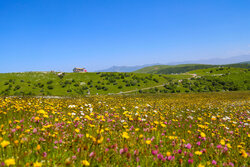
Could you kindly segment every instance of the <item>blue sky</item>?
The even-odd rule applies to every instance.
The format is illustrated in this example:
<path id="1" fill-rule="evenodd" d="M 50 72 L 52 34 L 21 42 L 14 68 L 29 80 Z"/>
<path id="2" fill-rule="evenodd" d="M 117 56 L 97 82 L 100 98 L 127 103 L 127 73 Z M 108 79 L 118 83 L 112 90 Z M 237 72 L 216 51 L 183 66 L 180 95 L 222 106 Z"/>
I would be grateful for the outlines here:
<path id="1" fill-rule="evenodd" d="M 236 56 L 244 54 L 250 54 L 250 12 L 249 8 L 250 4 L 250 0 L 10 0 L 0 0 L 0 72 L 45 71 L 49 70 L 64 71 L 71 71 L 75 66 L 80 67 L 85 67 L 90 71 L 106 68 L 115 65 L 138 65 L 156 63 L 164 63 L 180 61 L 214 58 L 220 58 Z"/>

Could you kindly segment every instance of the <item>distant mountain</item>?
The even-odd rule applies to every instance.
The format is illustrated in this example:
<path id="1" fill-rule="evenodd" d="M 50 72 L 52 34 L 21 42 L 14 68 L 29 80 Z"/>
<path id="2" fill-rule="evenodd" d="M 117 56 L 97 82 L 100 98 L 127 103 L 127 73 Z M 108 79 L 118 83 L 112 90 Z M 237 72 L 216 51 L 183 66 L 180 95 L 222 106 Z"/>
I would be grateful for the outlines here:
<path id="1" fill-rule="evenodd" d="M 140 69 L 146 67 L 156 65 L 161 65 L 159 64 L 148 64 L 144 65 L 130 66 L 112 66 L 111 68 L 95 71 L 98 72 L 132 72 Z"/>
<path id="2" fill-rule="evenodd" d="M 231 64 L 235 64 L 240 62 L 242 64 L 249 64 L 250 60 L 250 55 L 240 55 L 242 56 L 238 56 L 226 58 L 217 58 L 198 60 L 194 60 L 179 62 L 173 62 L 161 64 L 159 63 L 155 64 L 151 64 L 132 66 L 114 66 L 110 68 L 96 71 L 97 72 L 131 72 L 136 71 L 143 68 L 153 66 L 159 70 L 158 68 L 165 68 L 167 64 L 170 68 L 172 64 L 173 65 L 191 65 L 193 69 L 194 66 L 192 65 L 199 65 L 195 67 L 198 67 L 200 65 L 220 65 Z M 146 72 L 153 70 L 150 68 L 145 70 L 148 71 Z M 181 67 L 179 68 L 183 68 L 185 67 Z M 198 68 L 194 68 L 196 69 Z M 154 73 L 153 71 L 152 73 Z"/>
<path id="3" fill-rule="evenodd" d="M 179 62 L 173 62 L 167 63 L 167 65 L 171 65 L 186 64 L 207 64 L 216 65 L 229 64 L 233 64 L 241 62 L 245 62 L 250 60 L 250 55 L 240 55 L 242 56 L 238 56 L 226 58 L 216 58 L 208 59 L 198 60 L 194 60 Z"/>
<path id="4" fill-rule="evenodd" d="M 135 71 L 133 72 L 138 73 L 143 73 L 160 74 L 166 74 L 179 73 L 183 73 L 195 70 L 211 68 L 216 67 L 228 67 L 241 68 L 245 68 L 249 69 L 250 68 L 250 64 L 248 60 L 247 62 L 244 62 L 232 64 L 217 65 L 201 64 L 190 64 L 172 65 L 159 65 L 146 67 Z"/>

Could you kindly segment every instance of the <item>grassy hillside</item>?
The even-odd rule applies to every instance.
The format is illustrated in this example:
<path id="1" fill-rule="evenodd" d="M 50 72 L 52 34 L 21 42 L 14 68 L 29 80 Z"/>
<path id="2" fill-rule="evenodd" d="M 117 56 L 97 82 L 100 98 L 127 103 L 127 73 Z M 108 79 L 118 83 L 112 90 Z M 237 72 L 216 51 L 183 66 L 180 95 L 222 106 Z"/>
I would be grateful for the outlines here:
<path id="1" fill-rule="evenodd" d="M 146 67 L 135 71 L 135 73 L 144 73 L 161 74 L 165 74 L 180 73 L 184 73 L 190 71 L 201 69 L 205 69 L 215 67 L 231 67 L 246 68 L 250 68 L 250 64 L 247 62 L 243 62 L 241 63 L 234 64 L 220 65 L 215 65 L 197 64 L 189 64 L 175 65 L 169 66 L 171 65 L 161 65 Z"/>
<path id="2" fill-rule="evenodd" d="M 126 91 L 139 89 L 163 84 L 172 80 L 176 80 L 182 78 L 187 78 L 191 76 L 187 75 L 169 75 L 145 74 L 123 73 L 67 73 L 63 76 L 59 77 L 57 73 L 47 72 L 49 73 L 35 72 L 30 72 L 26 73 L 10 73 L 0 74 L 0 94 L 3 95 L 64 95 L 68 96 L 73 95 L 83 95 L 88 93 L 88 90 L 92 94 L 99 94 L 118 93 L 122 91 Z"/>
<path id="3" fill-rule="evenodd" d="M 212 68 L 196 70 L 186 73 L 194 76 L 196 76 L 189 79 L 184 79 L 177 81 L 173 81 L 167 84 L 163 87 L 161 88 L 157 88 L 141 91 L 139 92 L 144 93 L 165 93 L 188 92 L 211 92 L 218 91 L 216 92 L 223 91 L 231 91 L 246 90 L 250 90 L 250 69 L 249 69 L 226 67 L 217 68 L 219 67 L 216 68 Z"/>

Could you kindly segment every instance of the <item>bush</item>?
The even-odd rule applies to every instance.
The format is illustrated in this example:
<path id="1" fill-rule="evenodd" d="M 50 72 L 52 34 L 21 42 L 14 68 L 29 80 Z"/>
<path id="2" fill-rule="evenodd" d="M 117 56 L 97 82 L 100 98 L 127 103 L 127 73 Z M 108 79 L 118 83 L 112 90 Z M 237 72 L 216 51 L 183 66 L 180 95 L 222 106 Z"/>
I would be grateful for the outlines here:
<path id="1" fill-rule="evenodd" d="M 51 80 L 46 83 L 48 84 L 52 84 L 54 82 Z"/>
<path id="2" fill-rule="evenodd" d="M 49 85 L 47 88 L 51 90 L 52 88 L 53 90 L 53 86 Z"/>

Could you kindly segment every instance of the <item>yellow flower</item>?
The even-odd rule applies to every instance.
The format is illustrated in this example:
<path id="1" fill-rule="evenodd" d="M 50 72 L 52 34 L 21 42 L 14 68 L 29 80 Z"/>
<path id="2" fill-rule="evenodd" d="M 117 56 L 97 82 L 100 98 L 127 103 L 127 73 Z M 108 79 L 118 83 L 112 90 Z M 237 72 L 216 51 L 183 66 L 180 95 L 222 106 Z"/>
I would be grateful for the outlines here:
<path id="1" fill-rule="evenodd" d="M 165 154 L 169 157 L 171 154 L 172 153 L 168 152 Z"/>
<path id="2" fill-rule="evenodd" d="M 35 119 L 37 122 L 40 118 L 39 117 L 35 117 Z"/>
<path id="3" fill-rule="evenodd" d="M 231 143 L 227 143 L 226 145 L 228 148 L 232 148 L 230 144 Z"/>
<path id="4" fill-rule="evenodd" d="M 36 149 L 38 152 L 41 148 L 41 146 L 39 145 L 37 145 Z"/>
<path id="5" fill-rule="evenodd" d="M 35 167 L 41 167 L 42 165 L 42 163 L 40 162 L 36 162 L 32 165 Z"/>
<path id="6" fill-rule="evenodd" d="M 17 145 L 19 142 L 20 141 L 16 140 L 13 142 Z"/>
<path id="7" fill-rule="evenodd" d="M 5 140 L 1 142 L 1 146 L 4 147 L 8 146 L 10 143 L 9 141 L 5 141 Z"/>
<path id="8" fill-rule="evenodd" d="M 75 132 L 78 133 L 79 133 L 80 130 L 79 129 L 75 129 Z"/>
<path id="9" fill-rule="evenodd" d="M 6 159 L 4 162 L 7 166 L 14 165 L 15 165 L 15 159 Z"/>
<path id="10" fill-rule="evenodd" d="M 196 151 L 195 154 L 200 156 L 202 153 L 201 151 Z"/>
<path id="11" fill-rule="evenodd" d="M 146 140 L 146 144 L 149 144 L 147 145 L 151 144 L 151 140 Z"/>
<path id="12" fill-rule="evenodd" d="M 128 139 L 129 139 L 129 136 L 127 132 L 123 132 L 122 137 Z"/>
<path id="13" fill-rule="evenodd" d="M 248 155 L 245 150 L 241 150 L 240 152 L 242 155 L 242 157 L 247 158 L 248 156 Z"/>
<path id="14" fill-rule="evenodd" d="M 205 167 L 205 165 L 199 164 L 198 167 Z"/>
<path id="15" fill-rule="evenodd" d="M 206 137 L 205 133 L 201 132 L 200 135 L 200 136 L 204 138 L 205 137 Z"/>
<path id="16" fill-rule="evenodd" d="M 104 138 L 102 136 L 101 138 L 97 140 L 98 145 L 99 144 L 102 143 Z"/>
<path id="17" fill-rule="evenodd" d="M 90 164 L 87 160 L 83 160 L 82 163 L 84 166 L 90 166 Z"/>
<path id="18" fill-rule="evenodd" d="M 220 142 L 221 145 L 225 145 L 225 140 L 222 139 Z"/>

